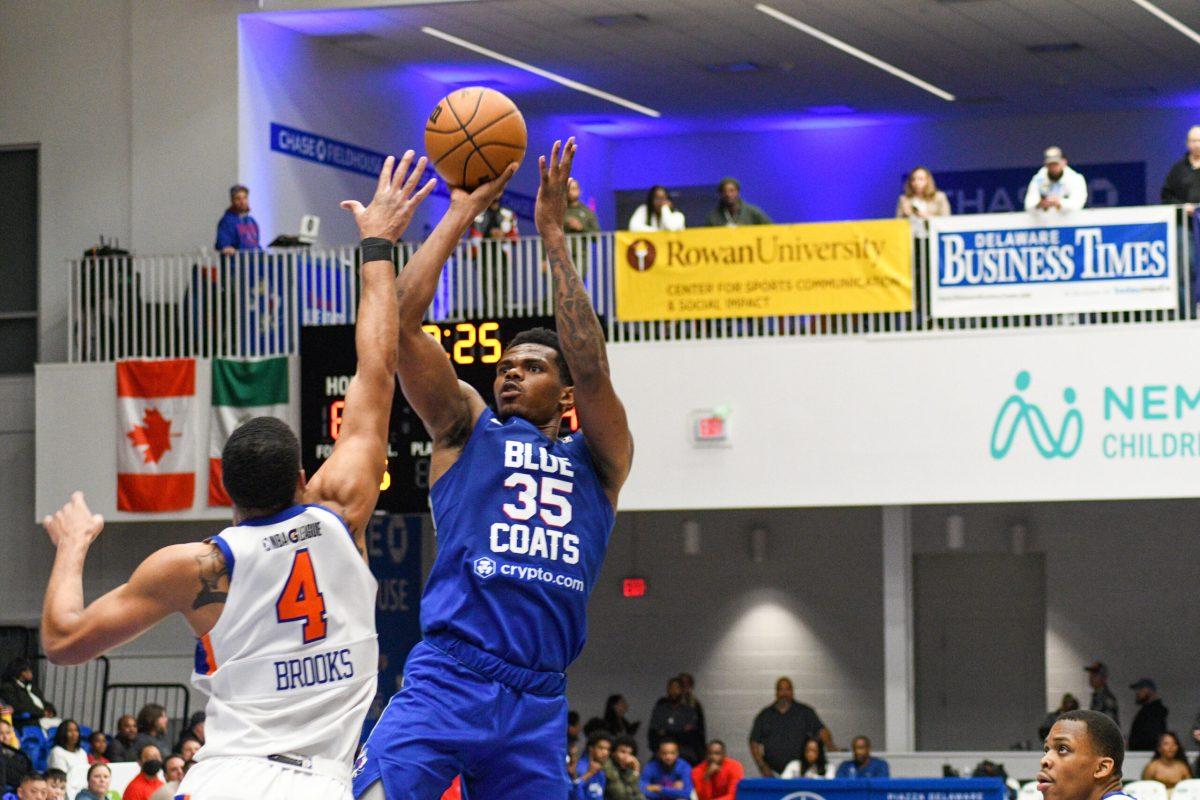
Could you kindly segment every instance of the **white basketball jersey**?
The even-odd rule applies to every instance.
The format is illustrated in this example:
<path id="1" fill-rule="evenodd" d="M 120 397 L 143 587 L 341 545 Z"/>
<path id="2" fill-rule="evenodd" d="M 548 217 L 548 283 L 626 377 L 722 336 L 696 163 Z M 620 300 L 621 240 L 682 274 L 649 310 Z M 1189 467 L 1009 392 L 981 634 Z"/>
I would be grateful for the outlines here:
<path id="1" fill-rule="evenodd" d="M 374 621 L 377 584 L 340 517 L 322 506 L 298 506 L 226 529 L 212 540 L 224 554 L 229 576 L 229 594 L 215 627 L 198 641 L 193 685 L 207 694 L 206 742 L 196 759 L 224 756 L 263 756 L 293 754 L 352 762 L 363 722 L 376 691 L 378 648 Z"/>

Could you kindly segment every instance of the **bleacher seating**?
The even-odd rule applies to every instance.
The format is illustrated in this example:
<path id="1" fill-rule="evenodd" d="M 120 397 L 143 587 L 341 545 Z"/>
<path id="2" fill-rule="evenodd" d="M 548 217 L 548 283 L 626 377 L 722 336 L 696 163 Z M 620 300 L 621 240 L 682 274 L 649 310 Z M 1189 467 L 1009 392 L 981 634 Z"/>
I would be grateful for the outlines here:
<path id="1" fill-rule="evenodd" d="M 1158 781 L 1152 780 L 1140 780 L 1127 783 L 1124 788 L 1125 793 L 1135 798 L 1135 800 L 1168 800 L 1168 793 L 1165 785 Z"/>
<path id="2" fill-rule="evenodd" d="M 1200 779 L 1191 779 L 1182 781 L 1175 786 L 1172 795 L 1172 800 L 1200 800 Z"/>

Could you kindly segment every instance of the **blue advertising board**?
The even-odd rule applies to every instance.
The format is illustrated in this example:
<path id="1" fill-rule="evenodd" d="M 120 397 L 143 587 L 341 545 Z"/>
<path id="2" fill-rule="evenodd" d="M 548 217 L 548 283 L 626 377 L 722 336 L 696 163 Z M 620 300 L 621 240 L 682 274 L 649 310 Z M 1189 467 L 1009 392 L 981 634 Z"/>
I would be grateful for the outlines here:
<path id="1" fill-rule="evenodd" d="M 1007 787 L 1001 778 L 856 779 L 835 779 L 831 780 L 762 778 L 741 780 L 737 789 L 737 800 L 1007 800 Z"/>
<path id="2" fill-rule="evenodd" d="M 1037 167 L 934 171 L 937 187 L 946 192 L 954 215 L 1023 211 L 1025 194 L 1031 179 L 1037 171 Z M 1106 163 L 1070 165 L 1087 179 L 1089 192 L 1088 207 L 1138 206 L 1146 203 L 1146 162 L 1116 162 Z"/>

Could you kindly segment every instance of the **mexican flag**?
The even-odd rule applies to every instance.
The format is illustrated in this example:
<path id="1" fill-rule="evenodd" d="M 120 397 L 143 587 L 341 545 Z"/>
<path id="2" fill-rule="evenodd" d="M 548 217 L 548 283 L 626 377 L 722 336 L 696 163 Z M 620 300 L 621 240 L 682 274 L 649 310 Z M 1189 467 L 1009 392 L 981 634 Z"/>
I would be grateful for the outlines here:
<path id="1" fill-rule="evenodd" d="M 195 406 L 195 359 L 176 359 L 153 361 L 121 361 L 116 364 L 118 424 L 121 434 L 118 439 L 117 472 L 118 509 L 123 511 L 146 512 L 178 511 L 191 508 L 194 502 L 195 480 L 195 436 L 193 419 Z"/>
<path id="2" fill-rule="evenodd" d="M 253 417 L 264 416 L 276 417 L 287 423 L 294 431 L 297 427 L 289 405 L 288 361 L 286 357 L 252 360 L 214 359 L 212 363 L 212 399 L 210 419 L 209 454 L 209 481 L 208 502 L 209 506 L 228 506 L 232 503 L 224 488 L 222 478 L 221 452 L 231 433 L 243 422 Z"/>

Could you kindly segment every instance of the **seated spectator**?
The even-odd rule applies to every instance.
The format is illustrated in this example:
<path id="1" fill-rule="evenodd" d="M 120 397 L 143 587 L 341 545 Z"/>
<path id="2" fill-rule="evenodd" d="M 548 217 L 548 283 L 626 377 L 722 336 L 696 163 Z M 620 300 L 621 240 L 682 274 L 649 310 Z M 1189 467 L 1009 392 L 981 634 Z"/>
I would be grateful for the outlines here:
<path id="1" fill-rule="evenodd" d="M 674 209 L 667 189 L 659 184 L 649 189 L 646 202 L 636 208 L 627 225 L 629 231 L 636 232 L 675 231 L 684 230 L 686 226 L 684 214 Z"/>
<path id="2" fill-rule="evenodd" d="M 737 787 L 744 775 L 744 768 L 737 760 L 727 757 L 725 744 L 719 740 L 714 740 L 707 745 L 707 757 L 693 768 L 692 773 L 693 786 L 698 800 L 735 800 Z"/>
<path id="3" fill-rule="evenodd" d="M 1049 730 L 1060 715 L 1080 708 L 1079 703 L 1072 693 L 1065 693 L 1059 707 L 1055 710 L 1049 712 L 1041 725 L 1038 732 L 1039 740 L 1044 740 L 1049 734 Z"/>
<path id="4" fill-rule="evenodd" d="M 706 748 L 707 736 L 706 725 L 703 706 L 695 695 L 695 678 L 691 673 L 683 672 L 678 677 L 682 685 L 684 702 L 693 709 L 696 717 L 696 728 L 681 739 L 681 755 L 692 764 L 697 763 L 704 755 Z"/>
<path id="5" fill-rule="evenodd" d="M 136 720 L 132 715 L 126 714 L 119 718 L 117 724 L 117 732 L 108 743 L 107 757 L 110 762 L 136 761 L 136 751 L 134 743 L 138 733 Z"/>
<path id="6" fill-rule="evenodd" d="M 755 718 L 749 740 L 751 753 L 761 774 L 765 777 L 777 777 L 789 763 L 803 758 L 804 742 L 811 737 L 820 737 L 826 746 L 832 747 L 831 735 L 811 706 L 794 701 L 794 688 L 790 678 L 782 677 L 777 680 L 775 688 L 776 701 L 763 709 Z"/>
<path id="7" fill-rule="evenodd" d="M 1044 165 L 1030 181 L 1025 198 L 1025 211 L 1039 210 L 1046 211 L 1054 209 L 1061 211 L 1079 210 L 1085 206 L 1088 194 L 1087 182 L 1083 176 L 1069 167 L 1061 149 L 1057 147 L 1050 147 L 1044 151 Z"/>
<path id="8" fill-rule="evenodd" d="M 11 712 L 11 707 L 6 707 L 10 709 L 10 713 L 6 714 L 0 714 L 0 723 L 4 723 L 0 728 L 0 743 L 14 748 L 20 749 L 20 739 L 13 727 Z"/>
<path id="9" fill-rule="evenodd" d="M 824 779 L 834 777 L 833 771 L 827 761 L 824 744 L 819 738 L 811 737 L 804 742 L 801 758 L 790 762 L 781 773 L 780 778 L 797 778 Z"/>
<path id="10" fill-rule="evenodd" d="M 640 787 L 647 800 L 689 800 L 692 795 L 691 765 L 681 757 L 678 742 L 670 737 L 664 737 L 660 741 L 656 756 L 650 760 L 642 772 Z"/>
<path id="11" fill-rule="evenodd" d="M 67 785 L 66 790 L 67 796 L 72 797 L 86 786 L 88 768 L 89 766 L 88 755 L 82 746 L 78 724 L 69 718 L 59 725 L 54 738 L 54 745 L 49 754 L 47 763 L 50 768 L 62 770 L 66 777 Z"/>
<path id="12" fill-rule="evenodd" d="M 946 193 L 938 190 L 932 174 L 926 167 L 918 166 L 909 173 L 904 184 L 904 191 L 898 198 L 896 210 L 896 218 L 925 219 L 936 216 L 948 216 L 952 213 Z"/>
<path id="13" fill-rule="evenodd" d="M 605 800 L 646 800 L 640 788 L 640 765 L 636 756 L 637 746 L 632 736 L 624 735 L 615 738 L 612 757 L 605 763 Z"/>
<path id="14" fill-rule="evenodd" d="M 148 703 L 139 712 L 137 716 L 137 735 L 134 739 L 132 747 L 134 753 L 139 753 L 148 745 L 154 745 L 158 750 L 160 754 L 172 752 L 167 736 L 168 718 L 165 707 L 155 703 Z"/>
<path id="15" fill-rule="evenodd" d="M 17 794 L 18 800 L 48 800 L 49 796 L 49 792 L 48 785 L 45 778 L 41 773 L 35 772 L 31 772 L 23 777 L 17 790 Z"/>
<path id="16" fill-rule="evenodd" d="M 48 768 L 44 774 L 47 786 L 47 796 L 48 800 L 66 800 L 67 796 L 67 775 L 64 770 L 56 768 Z"/>
<path id="17" fill-rule="evenodd" d="M 565 233 L 579 233 L 598 232 L 600 228 L 596 214 L 580 200 L 581 192 L 581 186 L 575 178 L 569 178 L 567 191 L 568 203 L 564 218 L 563 228 Z"/>
<path id="18" fill-rule="evenodd" d="M 42 716 L 38 721 L 44 732 L 49 735 L 61 725 L 63 721 L 54 705 L 47 701 Z"/>
<path id="19" fill-rule="evenodd" d="M 515 212 L 501 203 L 501 198 L 497 197 L 490 206 L 475 218 L 468 234 L 473 240 L 490 239 L 519 239 L 519 234 Z"/>
<path id="20" fill-rule="evenodd" d="M 175 748 L 175 752 L 182 752 L 184 744 L 189 738 L 193 739 L 202 746 L 205 741 L 205 730 L 206 712 L 202 711 L 196 711 L 190 717 L 187 726 L 181 734 Z"/>
<path id="21" fill-rule="evenodd" d="M 868 737 L 860 735 L 853 740 L 852 746 L 853 758 L 840 764 L 836 773 L 836 778 L 890 778 L 890 769 L 888 764 L 885 760 L 873 758 L 871 752 L 871 743 Z"/>
<path id="22" fill-rule="evenodd" d="M 601 731 L 588 736 L 586 752 L 586 759 L 580 759 L 572 776 L 573 796 L 576 800 L 602 800 L 605 796 L 606 774 L 606 765 L 610 758 L 614 739 L 610 733 Z"/>
<path id="23" fill-rule="evenodd" d="M 0 741 L 0 791 L 7 789 L 14 790 L 19 786 L 23 778 L 34 771 L 32 763 L 28 756 L 18 747 L 12 746 L 5 741 Z M 8 721 L 0 720 L 0 740 L 5 739 L 12 734 L 12 726 Z"/>
<path id="24" fill-rule="evenodd" d="M 249 189 L 242 185 L 236 185 L 230 188 L 230 206 L 218 222 L 215 248 L 222 254 L 231 255 L 241 251 L 261 251 L 259 223 L 250 215 L 250 207 L 248 199 Z"/>
<path id="25" fill-rule="evenodd" d="M 161 752 L 156 745 L 146 745 L 139 751 L 138 760 L 140 771 L 127 786 L 121 800 L 148 800 L 164 783 L 159 776 L 163 766 Z"/>
<path id="26" fill-rule="evenodd" d="M 607 697 L 603 719 L 603 729 L 613 734 L 614 737 L 629 736 L 635 736 L 640 726 L 640 721 L 629 722 L 625 719 L 628 712 L 628 704 L 623 695 L 615 694 Z"/>
<path id="27" fill-rule="evenodd" d="M 93 731 L 89 737 L 90 752 L 87 754 L 89 764 L 102 763 L 110 763 L 107 757 L 108 745 L 108 737 L 101 731 Z"/>
<path id="28" fill-rule="evenodd" d="M 25 658 L 17 658 L 10 661 L 0 685 L 0 700 L 12 708 L 12 724 L 18 734 L 26 725 L 37 724 L 44 716 L 46 702 L 40 691 L 33 683 L 33 675 L 32 664 Z"/>
<path id="29" fill-rule="evenodd" d="M 1195 209 L 1200 203 L 1200 124 L 1189 129 L 1186 142 L 1187 150 L 1182 159 L 1174 164 L 1165 179 L 1161 191 L 1161 199 L 1164 204 L 1183 205 L 1189 215 L 1194 215 Z"/>
<path id="30" fill-rule="evenodd" d="M 677 743 L 697 730 L 697 719 L 695 710 L 685 702 L 682 683 L 677 676 L 669 680 L 667 686 L 667 695 L 657 701 L 652 713 L 649 725 L 648 740 L 651 751 L 657 753 L 659 744 L 664 738 L 670 737 Z M 697 753 L 689 753 L 693 758 L 688 762 L 700 760 Z"/>
<path id="31" fill-rule="evenodd" d="M 186 762 L 191 762 L 195 760 L 195 756 L 202 746 L 202 743 L 197 740 L 194 736 L 186 735 L 180 744 L 179 752 Z"/>
<path id="32" fill-rule="evenodd" d="M 707 216 L 707 225 L 711 227 L 725 226 L 729 227 L 751 225 L 771 224 L 772 220 L 759 208 L 744 201 L 740 194 L 740 183 L 732 177 L 725 177 L 718 186 L 718 206 Z"/>
<path id="33" fill-rule="evenodd" d="M 111 778 L 111 771 L 107 764 L 98 762 L 90 766 L 87 777 L 87 787 L 76 795 L 75 800 L 120 800 L 119 795 L 110 790 Z"/>
<path id="34" fill-rule="evenodd" d="M 1142 780 L 1153 780 L 1161 782 L 1171 792 L 1180 781 L 1190 779 L 1193 775 L 1178 737 L 1175 733 L 1169 731 L 1162 734 L 1159 738 L 1154 757 L 1145 767 L 1141 776 Z"/>
<path id="35" fill-rule="evenodd" d="M 174 800 L 178 788 L 184 776 L 186 766 L 185 761 L 180 754 L 172 754 L 164 761 L 163 772 L 166 782 L 152 794 L 150 800 Z"/>

